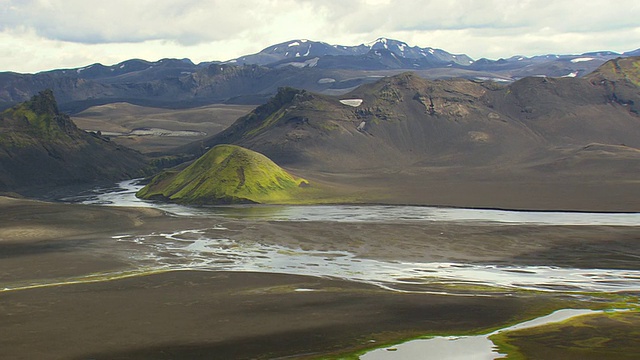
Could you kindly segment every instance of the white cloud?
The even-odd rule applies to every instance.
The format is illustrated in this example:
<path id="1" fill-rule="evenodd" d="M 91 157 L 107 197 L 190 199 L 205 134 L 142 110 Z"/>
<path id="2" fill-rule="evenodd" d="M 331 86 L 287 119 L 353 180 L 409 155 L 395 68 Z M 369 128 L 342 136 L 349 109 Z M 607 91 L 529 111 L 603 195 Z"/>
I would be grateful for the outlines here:
<path id="1" fill-rule="evenodd" d="M 515 54 L 570 53 L 598 50 L 626 51 L 640 47 L 640 2 L 627 0 L 616 1 L 536 0 L 521 1 L 505 0 L 406 0 L 400 1 L 380 0 L 198 0 L 110 0 L 0 0 L 0 70 L 28 72 L 61 67 L 75 67 L 97 62 L 110 64 L 131 58 L 155 60 L 165 57 L 183 58 L 188 57 L 195 61 L 223 60 L 258 51 L 271 44 L 298 38 L 305 38 L 337 44 L 352 45 L 370 41 L 381 36 L 399 39 L 413 45 L 438 47 L 454 53 L 466 53 L 473 57 L 507 57 Z"/>
<path id="2" fill-rule="evenodd" d="M 47 39 L 93 44 L 98 43 L 110 43 L 139 42 L 153 40 L 168 40 L 188 44 L 225 39 L 253 25 L 251 17 L 238 15 L 253 12 L 258 2 L 238 2 L 203 0 L 199 1 L 138 0 L 134 1 L 121 0 L 99 1 L 75 0 L 40 0 L 38 1 L 6 1 L 11 4 L 0 15 L 0 26 L 6 29 L 23 27 L 32 29 L 40 36 Z"/>

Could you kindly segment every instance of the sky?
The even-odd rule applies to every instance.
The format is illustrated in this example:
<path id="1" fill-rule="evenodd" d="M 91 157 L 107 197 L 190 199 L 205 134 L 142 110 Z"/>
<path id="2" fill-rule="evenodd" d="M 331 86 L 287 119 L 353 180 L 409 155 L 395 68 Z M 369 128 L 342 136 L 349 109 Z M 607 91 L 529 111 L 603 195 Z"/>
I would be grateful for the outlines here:
<path id="1" fill-rule="evenodd" d="M 270 45 L 296 39 L 306 39 L 342 45 L 356 45 L 384 37 L 403 41 L 412 46 L 439 48 L 455 54 L 465 53 L 474 59 L 485 58 L 495 59 L 517 55 L 572 54 L 604 50 L 623 52 L 640 48 L 640 0 L 327 0 L 22 0 L 0 0 L 0 70 L 28 73 L 61 68 L 75 68 L 97 63 L 111 65 L 133 58 L 155 61 L 164 58 L 188 58 L 195 62 L 219 60 L 223 61 L 258 52 Z"/>

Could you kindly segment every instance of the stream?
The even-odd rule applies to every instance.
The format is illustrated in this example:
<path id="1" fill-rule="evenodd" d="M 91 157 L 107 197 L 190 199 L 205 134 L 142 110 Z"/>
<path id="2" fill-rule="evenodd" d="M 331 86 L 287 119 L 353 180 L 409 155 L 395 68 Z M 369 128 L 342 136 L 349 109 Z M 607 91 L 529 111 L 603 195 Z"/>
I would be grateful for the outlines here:
<path id="1" fill-rule="evenodd" d="M 551 266 L 519 266 L 447 262 L 430 262 L 386 261 L 358 257 L 347 251 L 312 251 L 258 242 L 237 241 L 221 234 L 226 228 L 220 225 L 216 227 L 197 229 L 179 229 L 171 232 L 136 235 L 121 234 L 113 237 L 115 241 L 135 250 L 128 255 L 142 267 L 175 270 L 236 271 L 253 271 L 339 278 L 372 284 L 390 290 L 431 292 L 434 284 L 472 285 L 538 291 L 593 292 L 640 291 L 640 270 L 608 269 L 585 269 Z M 551 225 L 595 225 L 636 226 L 640 223 L 640 213 L 535 212 L 402 206 L 330 205 L 320 206 L 276 206 L 254 205 L 193 207 L 140 200 L 133 194 L 142 187 L 135 179 L 120 183 L 112 188 L 100 189 L 65 201 L 112 206 L 132 206 L 157 208 L 179 217 L 206 217 L 278 221 L 366 222 L 370 223 L 409 222 L 414 224 L 438 222 L 495 223 L 511 226 L 526 224 Z"/>
<path id="2" fill-rule="evenodd" d="M 141 200 L 135 197 L 135 193 L 142 188 L 137 179 L 122 182 L 113 187 L 99 188 L 77 196 L 69 197 L 59 200 L 68 202 L 114 206 L 150 207 L 159 209 L 178 216 L 192 216 L 199 217 L 216 216 L 234 218 L 259 219 L 274 221 L 380 222 L 410 222 L 415 223 L 426 222 L 487 222 L 518 225 L 589 225 L 640 226 L 640 213 L 607 213 L 540 211 L 517 211 L 481 209 L 432 207 L 426 206 L 367 205 L 306 205 L 302 206 L 270 205 L 201 206 L 195 207 Z"/>
<path id="3" fill-rule="evenodd" d="M 446 262 L 430 262 L 384 261 L 359 257 L 347 251 L 311 251 L 277 245 L 233 240 L 223 225 L 208 228 L 180 229 L 169 232 L 156 232 L 142 235 L 122 234 L 112 237 L 113 241 L 134 250 L 130 254 L 131 259 L 144 268 L 170 270 L 235 271 L 267 272 L 337 278 L 371 284 L 392 291 L 430 292 L 444 294 L 470 296 L 466 293 L 455 294 L 455 290 L 442 290 L 441 284 L 484 286 L 506 290 L 526 290 L 567 293 L 640 291 L 640 270 L 598 269 L 585 269 L 548 266 L 516 266 Z M 382 223 L 400 223 L 425 224 L 437 222 L 476 223 L 494 223 L 508 226 L 529 225 L 584 225 L 639 226 L 640 213 L 539 212 L 404 206 L 356 205 L 288 206 L 249 205 L 193 207 L 144 201 L 136 198 L 133 194 L 141 187 L 136 180 L 122 182 L 111 188 L 99 189 L 62 201 L 109 206 L 131 206 L 156 208 L 178 217 L 209 217 L 266 221 Z M 438 359 L 494 359 L 500 357 L 486 334 L 477 336 L 443 337 L 412 341 L 387 349 L 374 350 L 360 357 L 367 360 L 386 359 L 423 359 L 425 352 Z M 593 311 L 568 309 L 499 331 L 563 320 Z"/>

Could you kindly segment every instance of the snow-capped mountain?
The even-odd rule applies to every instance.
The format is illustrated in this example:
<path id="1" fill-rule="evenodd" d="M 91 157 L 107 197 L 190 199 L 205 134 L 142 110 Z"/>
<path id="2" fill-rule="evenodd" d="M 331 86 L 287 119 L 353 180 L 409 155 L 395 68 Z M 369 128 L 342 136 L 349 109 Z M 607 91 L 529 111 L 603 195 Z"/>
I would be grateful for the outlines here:
<path id="1" fill-rule="evenodd" d="M 345 55 L 346 53 L 335 47 L 326 43 L 307 40 L 305 39 L 298 39 L 272 45 L 262 50 L 258 53 L 244 56 L 225 62 L 229 64 L 237 64 L 241 65 L 246 64 L 266 65 L 278 62 L 287 59 L 291 59 L 311 57 L 320 57 L 328 55 Z"/>
<path id="2" fill-rule="evenodd" d="M 340 56 L 344 57 L 351 56 L 365 56 L 376 51 L 384 50 L 389 52 L 397 58 L 408 59 L 421 59 L 426 64 L 455 64 L 467 66 L 473 63 L 472 59 L 465 54 L 455 55 L 443 50 L 429 47 L 423 48 L 416 46 L 409 46 L 406 42 L 385 38 L 379 38 L 372 42 L 355 46 L 333 45 L 323 42 L 319 42 L 301 39 L 293 40 L 269 46 L 258 53 L 244 56 L 226 62 L 234 64 L 248 64 L 267 65 L 286 62 L 286 60 L 298 60 L 319 57 L 321 62 L 323 57 L 330 56 Z"/>
<path id="3" fill-rule="evenodd" d="M 248 55 L 226 62 L 214 61 L 195 64 L 188 59 L 164 59 L 153 62 L 137 59 L 127 60 L 114 65 L 95 64 L 73 69 L 57 69 L 34 74 L 22 74 L 0 71 L 0 111 L 25 100 L 45 89 L 53 89 L 62 111 L 79 111 L 90 106 L 121 101 L 148 106 L 180 107 L 222 102 L 259 104 L 275 93 L 279 87 L 287 86 L 330 94 L 342 94 L 358 86 L 395 73 L 415 71 L 425 78 L 440 79 L 459 77 L 483 81 L 512 82 L 527 76 L 544 77 L 581 77 L 593 71 L 605 62 L 618 57 L 640 56 L 640 48 L 621 54 L 608 51 L 598 51 L 580 54 L 552 54 L 532 56 L 514 56 L 499 60 L 483 59 L 474 60 L 463 54 L 451 54 L 444 50 L 427 47 L 410 46 L 404 42 L 387 38 L 379 38 L 372 42 L 353 46 L 333 45 L 323 42 L 299 39 L 272 45 L 255 54 Z"/>
<path id="4" fill-rule="evenodd" d="M 409 59 L 421 59 L 425 58 L 445 63 L 453 63 L 464 66 L 470 65 L 475 61 L 465 54 L 452 54 L 446 51 L 429 47 L 423 48 L 416 46 L 412 47 L 404 42 L 396 40 L 384 38 L 380 38 L 364 46 L 372 50 L 379 50 L 383 49 L 388 50 L 398 56 Z"/>

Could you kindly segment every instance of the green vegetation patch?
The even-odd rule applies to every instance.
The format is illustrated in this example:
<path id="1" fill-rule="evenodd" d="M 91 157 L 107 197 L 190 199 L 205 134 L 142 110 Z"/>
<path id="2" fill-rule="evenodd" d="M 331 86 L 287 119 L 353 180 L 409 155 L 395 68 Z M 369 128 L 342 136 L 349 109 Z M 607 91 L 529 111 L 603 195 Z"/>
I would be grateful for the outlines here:
<path id="1" fill-rule="evenodd" d="M 590 315 L 579 316 L 565 321 L 527 329 L 499 333 L 489 337 L 498 347 L 501 353 L 508 354 L 507 359 L 636 359 L 640 351 L 640 311 L 630 311 L 626 312 L 608 312 Z"/>
<path id="2" fill-rule="evenodd" d="M 179 203 L 198 204 L 268 203 L 295 203 L 297 197 L 301 196 L 308 184 L 306 180 L 295 177 L 281 168 L 265 156 L 256 152 L 234 145 L 218 145 L 204 155 L 182 171 L 170 171 L 164 172 L 155 177 L 149 184 L 137 193 L 138 197 L 146 199 L 161 199 Z"/>
<path id="3" fill-rule="evenodd" d="M 51 90 L 46 90 L 33 97 L 31 100 L 17 105 L 0 113 L 0 117 L 2 120 L 2 127 L 9 129 L 17 130 L 27 134 L 49 140 L 59 138 L 65 135 L 58 120 L 61 115 L 58 114 L 57 106 Z M 14 139 L 12 140 L 16 145 L 20 146 L 21 142 Z M 5 137 L 5 142 L 9 141 Z"/>

